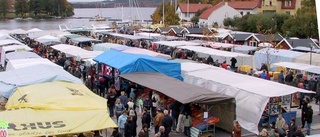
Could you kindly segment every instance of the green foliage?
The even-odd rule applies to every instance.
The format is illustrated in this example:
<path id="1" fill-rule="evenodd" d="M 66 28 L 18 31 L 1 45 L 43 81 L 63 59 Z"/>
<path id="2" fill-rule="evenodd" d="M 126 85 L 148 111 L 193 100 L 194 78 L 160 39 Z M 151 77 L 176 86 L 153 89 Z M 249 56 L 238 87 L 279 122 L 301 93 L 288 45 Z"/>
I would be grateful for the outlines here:
<path id="1" fill-rule="evenodd" d="M 4 18 L 6 18 L 6 14 L 8 13 L 9 4 L 9 0 L 0 0 L 0 15 Z"/>
<path id="2" fill-rule="evenodd" d="M 318 31 L 317 18 L 316 11 L 315 0 L 306 0 L 302 1 L 302 8 L 297 11 L 296 15 L 289 19 L 285 21 L 285 22 L 282 27 L 283 32 L 288 32 L 287 35 L 288 36 L 293 36 L 303 38 L 318 38 Z"/>
<path id="3" fill-rule="evenodd" d="M 179 24 L 179 20 L 180 20 L 178 15 L 175 13 L 175 9 L 174 5 L 170 5 L 170 3 L 165 3 L 164 8 L 165 13 L 164 18 L 164 22 L 166 26 L 169 25 L 177 25 Z M 153 23 L 155 23 L 155 24 L 160 22 L 161 21 L 162 21 L 163 14 L 163 10 L 162 3 L 161 5 L 157 7 L 157 8 L 153 14 L 151 16 Z"/>
<path id="4" fill-rule="evenodd" d="M 28 2 L 27 0 L 15 0 L 14 9 L 15 7 L 15 14 L 23 18 L 24 18 L 27 12 L 29 11 Z"/>
<path id="5" fill-rule="evenodd" d="M 191 18 L 191 22 L 194 23 L 198 23 L 199 21 L 199 17 L 198 16 L 194 16 Z"/>

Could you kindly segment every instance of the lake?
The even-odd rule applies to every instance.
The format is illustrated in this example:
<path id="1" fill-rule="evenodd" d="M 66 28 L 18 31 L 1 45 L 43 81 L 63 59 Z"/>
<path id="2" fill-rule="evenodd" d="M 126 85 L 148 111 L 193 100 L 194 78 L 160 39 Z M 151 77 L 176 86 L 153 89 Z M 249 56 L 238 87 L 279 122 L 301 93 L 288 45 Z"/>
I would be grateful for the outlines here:
<path id="1" fill-rule="evenodd" d="M 74 9 L 75 14 L 73 18 L 63 19 L 38 19 L 22 20 L 18 20 L 14 19 L 10 20 L 0 21 L 0 30 L 3 29 L 11 30 L 19 28 L 22 29 L 26 30 L 34 28 L 37 28 L 45 30 L 54 30 L 59 29 L 59 25 L 62 24 L 67 24 L 65 25 L 76 27 L 87 26 L 103 24 L 109 24 L 109 22 L 105 21 L 106 22 L 101 22 L 89 21 L 89 19 L 80 19 L 83 18 L 89 18 L 94 17 L 99 14 L 101 13 L 102 17 L 111 18 L 111 19 L 136 20 L 151 20 L 151 19 L 150 15 L 153 14 L 156 8 L 151 7 L 149 8 L 134 8 L 125 7 L 121 8 L 112 8 L 90 9 Z"/>

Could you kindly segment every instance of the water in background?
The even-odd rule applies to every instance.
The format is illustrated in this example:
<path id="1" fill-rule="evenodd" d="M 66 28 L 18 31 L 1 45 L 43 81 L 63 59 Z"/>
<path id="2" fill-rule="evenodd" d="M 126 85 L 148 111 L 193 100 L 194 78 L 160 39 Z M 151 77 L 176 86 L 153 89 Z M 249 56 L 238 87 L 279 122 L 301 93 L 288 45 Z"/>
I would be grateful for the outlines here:
<path id="1" fill-rule="evenodd" d="M 104 17 L 113 19 L 134 20 L 151 20 L 151 19 L 150 15 L 154 12 L 156 8 L 137 8 L 139 9 L 133 8 L 124 7 L 122 8 L 113 8 L 91 9 L 75 9 L 74 11 L 75 13 L 74 18 L 64 19 L 43 19 L 35 20 L 37 19 L 23 20 L 18 20 L 14 19 L 10 20 L 0 21 L 0 30 L 3 29 L 11 30 L 20 28 L 21 29 L 28 30 L 33 28 L 37 28 L 45 30 L 55 30 L 59 29 L 59 25 L 64 24 L 74 27 L 89 26 L 93 25 L 104 24 L 108 25 L 110 23 L 108 22 L 101 22 L 89 21 L 89 19 L 82 19 L 85 18 L 89 18 L 94 17 L 100 13 L 101 13 L 103 18 Z"/>

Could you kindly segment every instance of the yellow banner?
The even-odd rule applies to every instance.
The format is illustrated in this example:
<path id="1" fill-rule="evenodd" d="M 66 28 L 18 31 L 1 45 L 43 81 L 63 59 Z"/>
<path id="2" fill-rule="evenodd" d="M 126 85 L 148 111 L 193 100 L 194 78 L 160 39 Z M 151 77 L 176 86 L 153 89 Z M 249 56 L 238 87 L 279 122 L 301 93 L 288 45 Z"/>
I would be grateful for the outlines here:
<path id="1" fill-rule="evenodd" d="M 103 129 L 117 127 L 117 126 L 109 116 L 106 110 L 95 110 L 77 111 L 55 110 L 35 110 L 28 108 L 23 109 L 11 110 L 0 112 L 0 116 L 1 120 L 9 123 L 8 131 L 10 136 L 15 137 L 27 137 L 32 136 L 59 135 L 68 134 L 81 133 L 90 131 Z"/>
<path id="2" fill-rule="evenodd" d="M 97 95 L 88 89 L 85 85 L 73 83 L 58 81 L 54 82 L 51 82 L 32 85 L 17 88 L 17 89 L 9 99 L 6 105 L 6 109 L 23 108 L 43 109 L 48 110 L 88 110 L 107 109 L 107 100 Z"/>

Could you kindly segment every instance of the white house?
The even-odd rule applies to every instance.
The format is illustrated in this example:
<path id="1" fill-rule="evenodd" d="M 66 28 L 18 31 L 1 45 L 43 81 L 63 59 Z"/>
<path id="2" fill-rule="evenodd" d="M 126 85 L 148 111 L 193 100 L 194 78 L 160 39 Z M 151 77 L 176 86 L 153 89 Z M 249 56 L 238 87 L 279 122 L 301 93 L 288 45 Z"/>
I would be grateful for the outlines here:
<path id="1" fill-rule="evenodd" d="M 184 3 L 180 3 L 178 6 L 176 13 L 177 13 L 181 21 L 183 20 L 188 21 L 190 21 L 192 17 L 194 17 L 197 11 L 205 8 L 209 8 L 213 6 L 210 4 L 202 4 L 188 3 L 190 4 Z"/>
<path id="2" fill-rule="evenodd" d="M 256 0 L 254 1 L 232 1 L 228 2 L 228 5 L 232 7 L 238 11 L 239 11 L 242 16 L 249 14 L 257 14 L 259 9 L 258 8 L 258 1 Z"/>
<path id="3" fill-rule="evenodd" d="M 220 2 L 220 3 L 208 9 L 201 14 L 199 18 L 199 24 L 202 25 L 206 25 L 211 26 L 215 24 L 216 23 L 219 25 L 217 26 L 223 27 L 223 21 L 224 19 L 229 17 L 232 18 L 236 16 L 240 17 L 241 16 L 240 12 L 235 9 L 227 4 L 229 3 L 227 2 Z"/>

